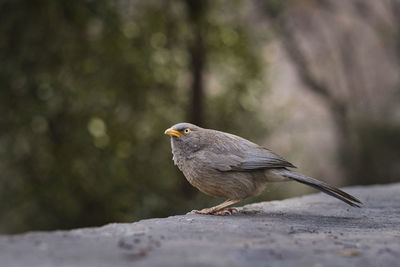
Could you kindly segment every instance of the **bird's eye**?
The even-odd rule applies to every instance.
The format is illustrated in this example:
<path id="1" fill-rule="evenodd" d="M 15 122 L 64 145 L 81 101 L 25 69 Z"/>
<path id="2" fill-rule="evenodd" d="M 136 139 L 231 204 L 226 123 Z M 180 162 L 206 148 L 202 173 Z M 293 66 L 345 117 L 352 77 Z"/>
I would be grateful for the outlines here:
<path id="1" fill-rule="evenodd" d="M 189 134 L 190 133 L 190 129 L 188 128 L 187 127 L 184 131 L 185 134 Z"/>

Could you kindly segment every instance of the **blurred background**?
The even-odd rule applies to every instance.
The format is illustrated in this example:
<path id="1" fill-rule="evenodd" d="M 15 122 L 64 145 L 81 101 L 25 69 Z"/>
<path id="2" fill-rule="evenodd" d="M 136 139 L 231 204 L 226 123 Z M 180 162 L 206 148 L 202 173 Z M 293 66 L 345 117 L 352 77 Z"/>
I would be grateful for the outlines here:
<path id="1" fill-rule="evenodd" d="M 164 0 L 160 1 L 118 0 L 54 1 L 0 0 L 0 233 L 15 233 L 34 230 L 50 230 L 102 225 L 111 222 L 130 222 L 145 218 L 175 215 L 217 204 L 223 200 L 206 196 L 189 185 L 172 161 L 169 137 L 163 134 L 164 130 L 177 122 L 188 121 L 206 127 L 231 132 L 266 146 L 300 167 L 299 171 L 337 186 L 399 182 L 400 159 L 400 0 L 301 0 L 229 1 Z M 246 202 L 280 199 L 312 192 L 307 186 L 285 183 L 268 186 L 263 194 Z"/>

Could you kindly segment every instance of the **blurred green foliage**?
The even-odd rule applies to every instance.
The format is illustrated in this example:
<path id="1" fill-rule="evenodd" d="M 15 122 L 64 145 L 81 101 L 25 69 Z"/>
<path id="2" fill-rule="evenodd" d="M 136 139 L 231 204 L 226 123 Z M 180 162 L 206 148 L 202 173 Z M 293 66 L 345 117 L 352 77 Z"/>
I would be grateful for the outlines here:
<path id="1" fill-rule="evenodd" d="M 13 0 L 0 3 L 0 189 L 0 233 L 10 233 L 31 230 L 61 229 L 104 224 L 110 222 L 126 222 L 148 217 L 174 215 L 207 205 L 212 200 L 185 186 L 186 181 L 173 164 L 169 139 L 162 131 L 173 124 L 187 119 L 191 94 L 188 47 L 193 40 L 193 23 L 185 1 L 93 1 Z M 205 10 L 200 21 L 207 56 L 205 73 L 216 85 L 208 87 L 204 97 L 205 113 L 203 126 L 226 130 L 257 139 L 266 133 L 266 128 L 262 126 L 258 112 L 262 95 L 266 89 L 260 75 L 264 67 L 256 36 L 241 14 L 242 1 L 211 1 L 204 4 Z"/>

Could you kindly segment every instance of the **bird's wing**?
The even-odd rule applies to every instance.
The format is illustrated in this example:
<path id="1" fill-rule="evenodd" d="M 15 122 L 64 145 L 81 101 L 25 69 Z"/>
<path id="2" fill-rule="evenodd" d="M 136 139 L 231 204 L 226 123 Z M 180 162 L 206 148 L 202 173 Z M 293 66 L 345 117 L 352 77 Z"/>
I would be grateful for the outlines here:
<path id="1" fill-rule="evenodd" d="M 244 152 L 243 154 L 242 160 L 239 165 L 233 167 L 233 169 L 240 170 L 249 170 L 258 169 L 271 168 L 286 167 L 295 168 L 295 166 L 283 158 L 273 153 L 269 150 L 260 146 L 259 148 L 248 152 Z"/>
<path id="2" fill-rule="evenodd" d="M 259 169 L 286 167 L 295 168 L 295 166 L 281 157 L 275 154 L 269 150 L 240 137 L 233 135 L 219 132 L 218 134 L 224 134 L 220 138 L 216 138 L 217 142 L 214 142 L 212 146 L 207 149 L 201 150 L 201 157 L 212 167 L 221 171 L 247 171 Z"/>

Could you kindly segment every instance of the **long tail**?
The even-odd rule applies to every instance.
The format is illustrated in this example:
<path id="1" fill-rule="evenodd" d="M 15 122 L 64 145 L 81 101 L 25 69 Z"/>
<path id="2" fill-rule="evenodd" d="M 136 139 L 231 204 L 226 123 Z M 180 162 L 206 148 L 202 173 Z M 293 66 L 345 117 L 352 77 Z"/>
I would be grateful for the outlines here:
<path id="1" fill-rule="evenodd" d="M 285 177 L 296 181 L 310 186 L 323 192 L 344 202 L 352 206 L 360 208 L 363 203 L 361 201 L 347 193 L 341 190 L 316 179 L 302 175 L 298 173 L 285 169 L 277 169 L 279 174 Z"/>

